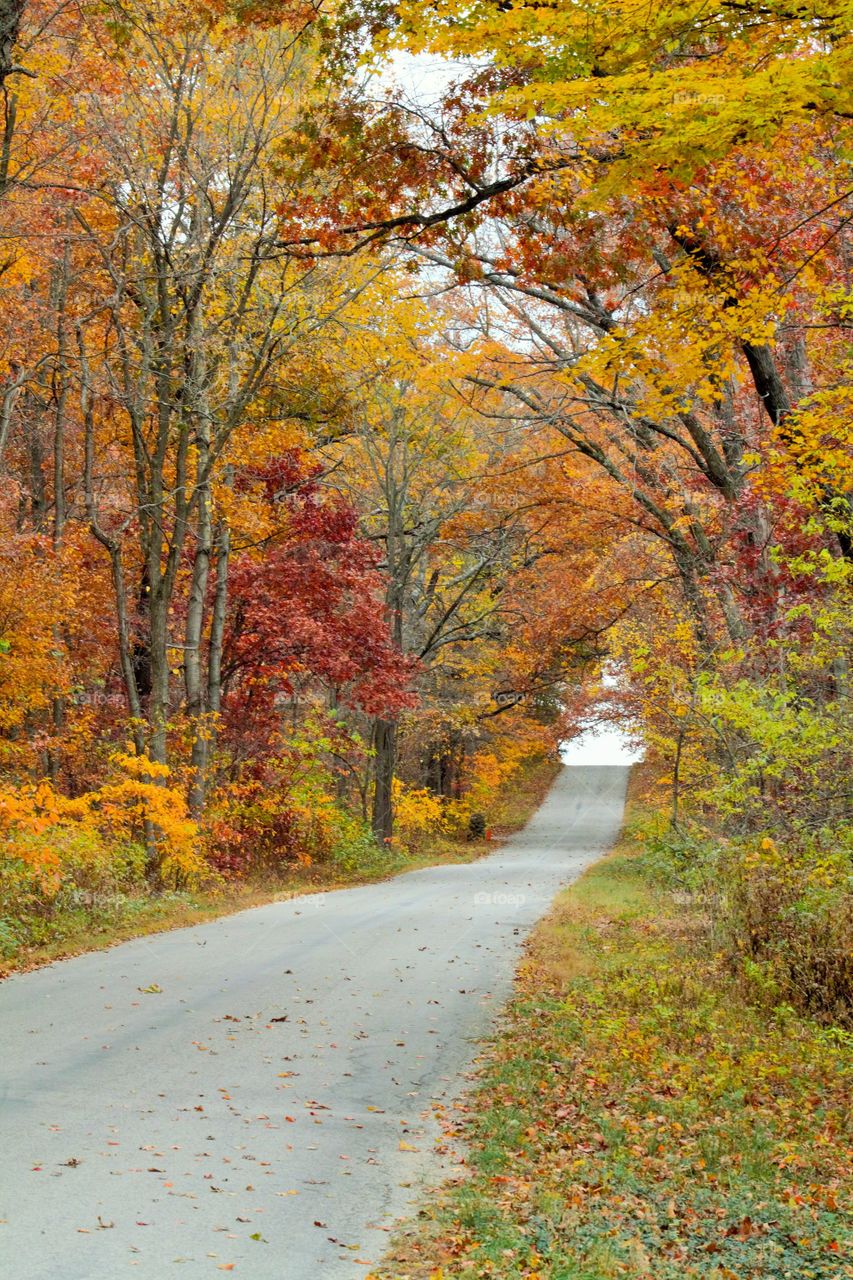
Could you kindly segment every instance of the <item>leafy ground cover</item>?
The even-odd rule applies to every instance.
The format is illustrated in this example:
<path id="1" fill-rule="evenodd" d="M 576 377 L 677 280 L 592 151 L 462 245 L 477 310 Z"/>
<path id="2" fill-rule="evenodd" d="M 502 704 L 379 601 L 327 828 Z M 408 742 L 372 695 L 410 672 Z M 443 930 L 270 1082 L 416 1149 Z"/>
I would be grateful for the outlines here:
<path id="1" fill-rule="evenodd" d="M 494 1276 L 506 1280 L 677 1280 L 836 1280 L 853 1275 L 850 1090 L 853 1073 L 853 1040 L 848 1033 L 805 1020 L 789 1008 L 762 1009 L 749 1005 L 724 960 L 707 945 L 705 924 L 696 908 L 654 885 L 637 850 L 624 843 L 566 892 L 532 937 L 505 1024 L 482 1058 L 480 1082 L 457 1131 L 468 1143 L 466 1175 L 434 1196 L 398 1240 L 374 1280 L 432 1280 Z"/>
<path id="2" fill-rule="evenodd" d="M 437 863 L 468 861 L 491 852 L 495 845 L 485 838 L 472 840 L 438 834 L 419 843 L 415 854 L 398 845 L 386 850 L 366 840 L 336 862 L 295 866 L 287 861 L 279 872 L 270 871 L 247 881 L 222 881 L 193 891 L 151 893 L 141 886 L 134 890 L 61 896 L 49 904 L 40 903 L 29 913 L 4 914 L 0 902 L 0 976 L 163 930 L 184 927 L 291 896 L 369 882 Z M 554 757 L 544 757 L 525 763 L 498 797 L 489 816 L 493 840 L 521 828 L 537 809 L 560 768 Z"/>

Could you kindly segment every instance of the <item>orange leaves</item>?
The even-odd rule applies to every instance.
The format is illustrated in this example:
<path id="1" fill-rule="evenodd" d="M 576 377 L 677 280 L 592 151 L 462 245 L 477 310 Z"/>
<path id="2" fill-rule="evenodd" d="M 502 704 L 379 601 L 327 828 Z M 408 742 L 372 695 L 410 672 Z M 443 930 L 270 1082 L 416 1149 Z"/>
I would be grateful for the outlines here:
<path id="1" fill-rule="evenodd" d="M 16 859 L 27 865 L 42 889 L 48 893 L 55 891 L 59 886 L 60 856 L 51 832 L 60 820 L 61 800 L 46 781 L 38 784 L 17 788 L 4 787 L 0 794 L 0 841 L 5 856 Z"/>
<path id="2" fill-rule="evenodd" d="M 3 750 L 8 755 L 26 758 L 26 738 L 11 743 L 8 736 L 21 728 L 29 715 L 49 707 L 52 697 L 67 691 L 70 681 L 68 655 L 54 628 L 56 618 L 69 614 L 72 608 L 73 594 L 61 560 L 52 556 L 43 539 L 36 537 L 14 537 L 4 541 L 4 549 L 0 554 L 0 731 L 4 736 Z"/>

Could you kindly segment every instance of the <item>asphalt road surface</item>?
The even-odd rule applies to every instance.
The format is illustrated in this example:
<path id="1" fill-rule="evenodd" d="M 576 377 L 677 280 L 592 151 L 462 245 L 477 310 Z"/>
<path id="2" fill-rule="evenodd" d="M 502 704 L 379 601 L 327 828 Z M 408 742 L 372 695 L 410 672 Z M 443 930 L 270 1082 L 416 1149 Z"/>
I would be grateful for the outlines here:
<path id="1" fill-rule="evenodd" d="M 2 1151 L 0 1158 L 0 1272 L 5 1280 L 192 1280 L 231 1271 L 240 1280 L 334 1280 L 365 1275 L 387 1245 L 387 1227 L 408 1210 L 423 1180 L 438 1171 L 436 1107 L 457 1097 L 476 1045 L 509 993 L 520 942 L 555 894 L 615 839 L 622 817 L 627 767 L 566 767 L 528 827 L 482 861 L 413 872 L 384 883 L 271 904 L 200 926 L 155 935 L 9 979 L 0 988 Z"/>

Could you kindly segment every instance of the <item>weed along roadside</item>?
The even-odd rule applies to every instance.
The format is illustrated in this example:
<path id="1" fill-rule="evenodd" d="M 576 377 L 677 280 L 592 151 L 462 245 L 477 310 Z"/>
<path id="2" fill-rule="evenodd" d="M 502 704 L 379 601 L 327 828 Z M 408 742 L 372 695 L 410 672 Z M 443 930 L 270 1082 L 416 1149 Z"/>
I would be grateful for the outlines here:
<path id="1" fill-rule="evenodd" d="M 564 893 L 531 936 L 504 1023 L 479 1060 L 478 1082 L 453 1132 L 466 1154 L 463 1176 L 430 1195 L 415 1220 L 403 1226 L 373 1280 L 447 1280 L 479 1276 L 509 1280 L 684 1280 L 838 1280 L 853 1275 L 850 1096 L 853 1073 L 853 1037 L 800 1016 L 787 1006 L 764 1008 L 750 1003 L 741 981 L 709 943 L 702 914 L 650 875 L 648 855 L 627 838 Z"/>

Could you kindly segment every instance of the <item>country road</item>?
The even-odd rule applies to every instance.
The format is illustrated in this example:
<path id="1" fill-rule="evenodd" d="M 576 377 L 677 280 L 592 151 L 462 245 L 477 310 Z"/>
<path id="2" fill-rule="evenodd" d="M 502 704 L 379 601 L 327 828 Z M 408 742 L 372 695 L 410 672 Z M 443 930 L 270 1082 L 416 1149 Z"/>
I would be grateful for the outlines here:
<path id="1" fill-rule="evenodd" d="M 565 767 L 533 821 L 486 860 L 413 872 L 383 883 L 272 904 L 197 927 L 156 935 L 10 979 L 0 986 L 2 1165 L 0 1169 L 0 1273 L 9 1280 L 158 1280 L 213 1277 L 228 1271 L 247 1280 L 333 1280 L 365 1275 L 388 1241 L 384 1229 L 408 1208 L 420 1181 L 436 1170 L 434 1106 L 457 1097 L 475 1045 L 508 995 L 520 942 L 556 893 L 615 839 L 621 821 L 628 768 L 618 766 Z"/>

